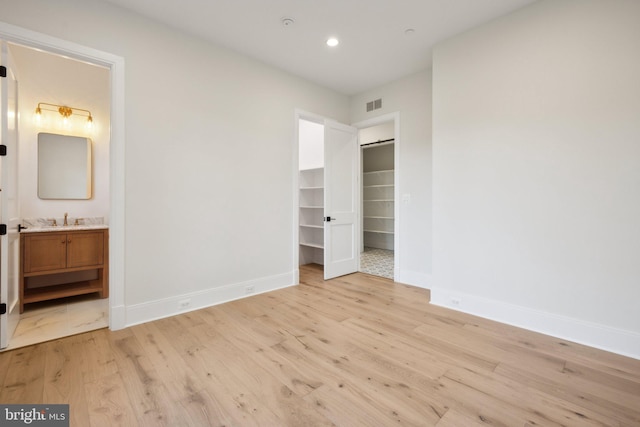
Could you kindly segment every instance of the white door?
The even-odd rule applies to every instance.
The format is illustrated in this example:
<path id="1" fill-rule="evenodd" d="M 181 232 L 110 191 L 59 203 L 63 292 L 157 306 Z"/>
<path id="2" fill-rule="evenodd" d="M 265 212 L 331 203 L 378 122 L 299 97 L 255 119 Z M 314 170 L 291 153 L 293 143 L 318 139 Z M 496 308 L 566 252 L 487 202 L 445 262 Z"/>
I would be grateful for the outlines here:
<path id="1" fill-rule="evenodd" d="M 324 229 L 324 280 L 356 272 L 358 268 L 358 249 L 357 211 L 358 195 L 357 186 L 359 173 L 358 162 L 357 129 L 336 122 L 325 120 L 324 139 L 325 162 Z"/>
<path id="2" fill-rule="evenodd" d="M 17 325 L 19 318 L 19 249 L 20 243 L 18 225 L 20 221 L 17 178 L 18 107 L 18 88 L 6 42 L 2 41 L 0 65 L 2 66 L 2 75 L 6 73 L 6 77 L 0 77 L 0 144 L 6 146 L 7 155 L 0 158 L 0 224 L 6 224 L 7 234 L 0 236 L 0 303 L 6 304 L 6 313 L 0 316 L 0 348 L 6 348 Z"/>

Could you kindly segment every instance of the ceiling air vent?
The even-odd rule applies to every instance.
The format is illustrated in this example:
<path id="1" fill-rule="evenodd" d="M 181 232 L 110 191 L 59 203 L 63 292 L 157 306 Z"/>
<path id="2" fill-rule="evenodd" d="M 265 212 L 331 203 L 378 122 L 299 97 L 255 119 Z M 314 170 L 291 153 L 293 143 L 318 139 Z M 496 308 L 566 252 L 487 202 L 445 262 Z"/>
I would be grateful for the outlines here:
<path id="1" fill-rule="evenodd" d="M 366 111 L 368 112 L 379 109 L 382 107 L 382 100 L 381 98 L 366 103 Z"/>

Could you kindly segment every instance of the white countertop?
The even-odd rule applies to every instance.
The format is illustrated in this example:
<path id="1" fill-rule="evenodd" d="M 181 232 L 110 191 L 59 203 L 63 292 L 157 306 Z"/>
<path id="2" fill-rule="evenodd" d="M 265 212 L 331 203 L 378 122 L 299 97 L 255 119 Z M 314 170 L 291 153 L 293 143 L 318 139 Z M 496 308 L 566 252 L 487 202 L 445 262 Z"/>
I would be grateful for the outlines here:
<path id="1" fill-rule="evenodd" d="M 30 227 L 22 229 L 21 233 L 29 233 L 50 232 L 73 231 L 83 231 L 101 229 L 109 229 L 108 225 L 104 224 L 89 224 L 85 225 L 51 226 L 38 226 Z"/>

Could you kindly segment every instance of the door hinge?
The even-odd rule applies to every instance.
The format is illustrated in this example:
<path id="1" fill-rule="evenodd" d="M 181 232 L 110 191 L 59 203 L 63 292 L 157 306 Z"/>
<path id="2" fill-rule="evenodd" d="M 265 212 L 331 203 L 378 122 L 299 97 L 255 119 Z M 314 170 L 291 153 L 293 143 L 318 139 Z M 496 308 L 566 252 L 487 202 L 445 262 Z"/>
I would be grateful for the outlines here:
<path id="1" fill-rule="evenodd" d="M 0 156 L 6 156 L 7 154 L 7 146 L 5 145 L 0 145 Z"/>
<path id="2" fill-rule="evenodd" d="M 7 70 L 5 66 L 0 66 L 0 77 L 5 78 L 7 75 Z"/>
<path id="3" fill-rule="evenodd" d="M 0 315 L 5 314 L 6 314 L 7 310 L 7 306 L 6 303 L 2 303 L 1 305 L 0 303 Z"/>
<path id="4" fill-rule="evenodd" d="M 6 235 L 7 233 L 7 225 L 5 224 L 0 224 L 0 235 Z"/>

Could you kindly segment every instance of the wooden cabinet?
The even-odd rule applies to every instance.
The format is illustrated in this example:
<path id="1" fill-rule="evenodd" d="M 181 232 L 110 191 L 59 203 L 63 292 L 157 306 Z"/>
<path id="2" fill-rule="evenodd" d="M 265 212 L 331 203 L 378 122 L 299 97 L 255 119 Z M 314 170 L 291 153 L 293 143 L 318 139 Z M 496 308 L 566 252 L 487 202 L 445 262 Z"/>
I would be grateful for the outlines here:
<path id="1" fill-rule="evenodd" d="M 25 304 L 58 298 L 97 292 L 102 299 L 108 296 L 108 229 L 88 230 L 25 233 L 21 234 L 20 303 L 20 312 L 23 312 Z"/>

